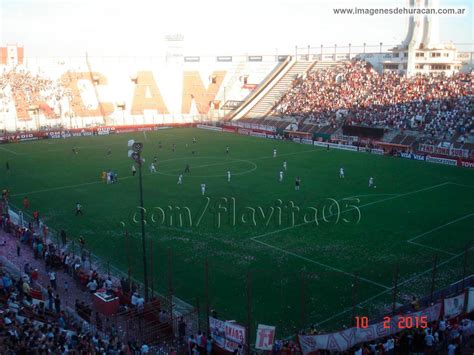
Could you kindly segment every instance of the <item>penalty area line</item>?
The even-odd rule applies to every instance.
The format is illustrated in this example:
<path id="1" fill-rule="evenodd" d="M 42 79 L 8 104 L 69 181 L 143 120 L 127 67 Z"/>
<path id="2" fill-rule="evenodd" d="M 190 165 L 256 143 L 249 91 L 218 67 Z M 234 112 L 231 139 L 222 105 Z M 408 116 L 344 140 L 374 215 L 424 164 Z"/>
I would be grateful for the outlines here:
<path id="1" fill-rule="evenodd" d="M 383 202 L 410 195 L 413 194 L 424 191 L 437 188 L 446 185 L 451 184 L 448 182 L 428 187 L 413 191 L 401 194 L 395 194 L 383 199 L 364 204 L 364 205 L 358 206 L 359 210 L 360 209 Z M 274 234 L 284 231 L 300 227 L 305 225 L 315 223 L 313 222 L 303 222 L 292 226 L 277 230 L 271 231 L 248 239 L 254 240 L 258 239 Z M 341 213 L 349 212 L 355 209 L 349 209 Z M 330 215 L 326 217 L 329 218 L 334 215 Z M 353 197 L 348 197 L 348 199 Z"/>
<path id="2" fill-rule="evenodd" d="M 355 307 L 359 308 L 363 305 L 370 302 L 379 297 L 394 290 L 393 286 L 386 290 L 374 295 L 355 305 Z M 399 283 L 398 287 L 402 286 L 428 273 L 432 273 L 432 267 L 422 272 L 418 273 Z M 318 327 L 342 315 L 352 311 L 353 307 L 351 307 L 317 323 L 316 324 Z M 466 253 L 464 251 L 454 255 L 438 265 L 438 267 L 442 266 L 462 256 Z M 470 247 L 467 251 L 471 251 L 474 247 Z"/>
<path id="3" fill-rule="evenodd" d="M 305 257 L 286 250 L 269 244 L 258 240 L 254 240 L 255 242 L 278 251 L 292 256 L 325 268 L 345 275 L 347 276 L 356 277 L 356 275 L 334 267 Z M 390 289 L 390 287 L 371 280 L 363 277 L 357 276 L 360 280 L 388 290 Z"/>

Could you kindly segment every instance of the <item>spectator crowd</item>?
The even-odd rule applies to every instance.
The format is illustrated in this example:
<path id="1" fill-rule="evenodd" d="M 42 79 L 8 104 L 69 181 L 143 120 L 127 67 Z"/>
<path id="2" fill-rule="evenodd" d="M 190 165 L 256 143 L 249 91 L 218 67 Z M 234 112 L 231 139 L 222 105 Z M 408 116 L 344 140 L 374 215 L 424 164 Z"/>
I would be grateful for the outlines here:
<path id="1" fill-rule="evenodd" d="M 276 105 L 275 110 L 279 115 L 304 117 L 309 122 L 317 124 L 323 122 L 335 122 L 337 116 L 341 113 L 345 124 L 371 126 L 402 129 L 415 129 L 432 136 L 438 136 L 470 133 L 474 126 L 473 122 L 474 104 L 472 77 L 471 73 L 458 73 L 451 76 L 439 75 L 418 75 L 411 77 L 392 72 L 380 74 L 366 61 L 353 61 L 321 70 L 309 71 L 305 77 L 299 78 Z"/>
<path id="2" fill-rule="evenodd" d="M 11 69 L 4 68 L 0 75 L 0 101 L 3 112 L 7 113 L 12 109 L 12 105 L 17 105 L 17 113 L 22 110 L 24 111 L 37 106 L 47 117 L 52 118 L 59 117 L 63 111 L 63 99 L 67 97 L 70 101 L 71 95 L 70 90 L 66 88 L 62 84 L 60 79 L 56 80 L 49 79 L 37 73 L 35 74 L 28 70 L 22 67 L 15 67 Z"/>

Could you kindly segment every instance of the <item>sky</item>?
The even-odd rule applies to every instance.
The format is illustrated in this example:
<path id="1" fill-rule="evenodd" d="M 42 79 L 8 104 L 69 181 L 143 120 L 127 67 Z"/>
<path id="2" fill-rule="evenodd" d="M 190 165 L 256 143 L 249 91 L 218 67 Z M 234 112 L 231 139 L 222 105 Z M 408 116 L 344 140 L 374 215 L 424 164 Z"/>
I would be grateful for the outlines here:
<path id="1" fill-rule="evenodd" d="M 405 36 L 408 17 L 401 15 L 335 15 L 332 8 L 385 8 L 406 6 L 408 0 L 191 0 L 132 0 L 0 0 L 0 44 L 23 44 L 27 56 L 49 57 L 54 56 L 80 56 L 85 54 L 101 56 L 157 56 L 164 55 L 166 44 L 164 39 L 166 35 L 179 33 L 184 36 L 184 55 L 230 55 L 289 54 L 294 53 L 295 47 L 319 46 L 346 46 L 350 42 L 355 47 L 364 43 L 377 45 L 381 42 L 385 44 L 399 44 Z M 466 8 L 464 16 L 440 15 L 440 40 L 444 43 L 474 43 L 473 0 L 440 0 L 440 7 Z M 474 51 L 474 45 L 468 47 L 460 45 L 460 49 Z"/>

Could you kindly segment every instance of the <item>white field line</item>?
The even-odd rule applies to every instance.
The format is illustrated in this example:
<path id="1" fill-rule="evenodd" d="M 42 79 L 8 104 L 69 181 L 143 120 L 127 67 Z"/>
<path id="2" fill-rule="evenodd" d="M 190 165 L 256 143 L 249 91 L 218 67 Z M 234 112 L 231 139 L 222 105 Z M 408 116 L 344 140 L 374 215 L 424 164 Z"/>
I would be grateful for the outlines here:
<path id="1" fill-rule="evenodd" d="M 38 193 L 54 191 L 66 189 L 79 187 L 97 184 L 105 184 L 100 180 L 98 181 L 88 182 L 84 183 L 69 185 L 50 188 L 22 193 L 14 194 L 10 196 L 14 196 L 12 197 L 23 195 L 29 195 Z M 233 161 L 222 163 L 218 163 L 202 165 L 193 167 L 194 169 L 207 167 L 232 163 L 238 161 L 233 159 Z M 137 178 L 133 176 L 127 176 L 119 179 L 120 181 Z M 151 173 L 143 174 L 143 176 L 159 175 L 159 171 L 156 173 Z M 169 171 L 170 172 L 182 171 L 184 169 L 178 170 L 174 169 Z M 222 176 L 226 176 L 223 173 Z"/>
<path id="2" fill-rule="evenodd" d="M 125 147 L 127 143 L 123 142 L 116 142 L 118 143 L 100 144 L 96 144 L 86 145 L 80 146 L 82 145 L 74 146 L 74 147 L 81 150 L 86 149 L 106 149 L 110 146 L 115 146 L 119 145 Z M 27 154 L 42 153 L 63 152 L 69 150 L 69 147 L 62 147 L 64 148 L 50 149 L 48 150 L 29 153 Z M 80 155 L 80 150 L 79 153 Z"/>
<path id="3" fill-rule="evenodd" d="M 425 249 L 429 249 L 435 251 L 449 255 L 455 255 L 455 254 L 441 249 L 439 248 L 429 246 L 421 243 L 409 241 L 407 241 L 407 243 L 418 246 Z"/>
<path id="4" fill-rule="evenodd" d="M 259 240 L 254 240 L 255 242 L 278 251 L 302 260 L 321 266 L 325 268 L 348 276 L 355 277 L 355 275 L 351 273 L 345 271 L 331 266 L 311 259 L 305 257 L 275 246 L 266 243 Z M 359 277 L 359 279 L 366 282 L 385 289 L 387 290 L 391 288 L 390 287 L 371 280 L 363 277 Z"/>
<path id="5" fill-rule="evenodd" d="M 470 213 L 470 214 L 464 216 L 449 222 L 437 227 L 430 230 L 424 233 L 418 235 L 408 240 L 408 242 L 411 242 L 433 232 L 443 228 L 449 225 L 456 223 L 460 221 L 468 218 L 472 216 L 474 216 L 474 213 Z"/>
<path id="6" fill-rule="evenodd" d="M 47 192 L 80 187 L 85 186 L 97 184 L 104 184 L 104 182 L 100 180 L 97 181 L 89 182 L 55 187 L 14 194 L 11 195 L 12 197 L 28 195 L 39 193 Z M 273 156 L 265 156 L 257 158 L 251 160 L 241 159 L 227 160 L 223 162 L 203 165 L 194 166 L 193 169 L 202 168 L 221 165 L 230 164 L 234 162 L 239 162 L 246 161 L 251 162 L 256 165 L 252 160 L 261 160 L 266 159 L 273 158 Z M 177 158 L 165 160 L 157 163 L 159 164 L 161 163 L 186 159 L 186 156 L 181 158 Z M 317 149 L 313 149 L 300 152 L 298 154 L 305 152 L 318 152 L 323 150 Z M 135 178 L 132 176 L 127 176 L 119 179 L 121 181 Z M 281 156 L 293 155 L 297 153 L 289 153 L 285 155 L 282 154 Z M 143 176 L 147 176 L 154 175 L 152 172 L 148 174 L 143 174 Z M 174 169 L 167 172 L 175 172 L 180 170 Z M 204 158 L 217 158 L 215 157 L 201 157 Z M 156 174 L 160 173 L 159 169 Z M 224 172 L 222 176 L 225 176 Z M 165 173 L 168 171 L 164 171 Z"/>
<path id="7" fill-rule="evenodd" d="M 470 188 L 474 189 L 474 185 L 459 184 L 459 183 L 450 182 L 450 184 L 458 186 Z"/>
<path id="8" fill-rule="evenodd" d="M 258 240 L 260 238 L 283 231 L 288 230 L 312 223 L 301 223 L 294 226 L 288 227 L 278 230 L 266 233 L 250 238 L 249 239 L 255 242 L 280 252 L 323 267 L 330 270 L 339 272 L 346 275 L 350 276 L 355 277 L 356 275 L 320 262 L 308 258 L 286 250 Z M 436 188 L 449 184 L 448 181 L 444 183 L 421 189 L 379 200 L 365 204 L 359 207 L 359 209 L 390 200 L 397 198 L 402 197 L 424 191 Z M 363 281 L 389 290 L 390 287 L 360 276 L 358 278 Z M 348 210 L 344 212 L 351 211 Z M 326 217 L 330 218 L 331 216 Z"/>
<path id="9" fill-rule="evenodd" d="M 445 228 L 445 227 L 458 222 L 460 221 L 468 218 L 474 216 L 474 212 L 449 222 L 418 235 L 408 240 L 407 239 L 407 243 L 413 244 L 418 246 L 436 251 L 444 253 L 450 255 L 455 255 L 454 253 L 448 252 L 444 250 L 426 245 L 421 243 L 416 242 L 414 241 L 424 236 L 441 229 Z"/>
<path id="10" fill-rule="evenodd" d="M 383 202 L 391 200 L 420 192 L 437 188 L 446 185 L 451 184 L 448 182 L 428 187 L 413 191 L 401 194 L 397 194 L 390 197 L 375 201 L 359 206 L 358 207 L 359 209 Z M 274 234 L 284 231 L 299 227 L 304 225 L 314 223 L 312 222 L 304 222 L 299 224 L 281 229 L 272 231 L 250 238 L 248 239 L 254 240 L 258 239 Z M 348 212 L 354 209 L 350 209 L 343 212 L 342 213 Z M 329 219 L 332 215 L 327 216 Z"/>
<path id="11" fill-rule="evenodd" d="M 359 308 L 359 307 L 379 297 L 380 296 L 392 291 L 393 290 L 393 286 L 389 289 L 381 292 L 375 295 L 370 297 L 363 301 L 354 306 Z M 399 283 L 398 282 L 398 287 L 410 282 L 415 279 L 428 273 L 432 272 L 432 267 L 422 272 L 418 273 L 407 279 Z M 338 313 L 324 320 L 317 323 L 316 326 L 319 326 L 328 322 L 348 312 L 352 311 L 352 307 Z M 454 255 L 438 265 L 438 267 L 442 266 L 461 256 L 462 256 L 466 253 L 464 251 Z M 474 247 L 470 247 L 467 251 L 471 251 Z"/>
<path id="12" fill-rule="evenodd" d="M 25 155 L 25 153 L 19 153 L 9 149 L 2 146 L 0 146 L 0 149 L 5 151 L 11 154 L 16 155 Z"/>

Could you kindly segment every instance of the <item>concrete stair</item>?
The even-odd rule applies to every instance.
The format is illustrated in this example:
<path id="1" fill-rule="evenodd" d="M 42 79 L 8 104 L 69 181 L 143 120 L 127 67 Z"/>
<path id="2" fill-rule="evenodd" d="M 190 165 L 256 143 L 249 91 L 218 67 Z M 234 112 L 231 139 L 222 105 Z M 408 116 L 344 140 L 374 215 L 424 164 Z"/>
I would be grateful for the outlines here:
<path id="1" fill-rule="evenodd" d="M 260 118 L 268 116 L 277 102 L 287 91 L 291 87 L 294 80 L 300 75 L 302 75 L 312 66 L 313 62 L 309 61 L 296 61 L 293 65 L 288 71 L 267 93 L 246 115 L 245 118 Z"/>

